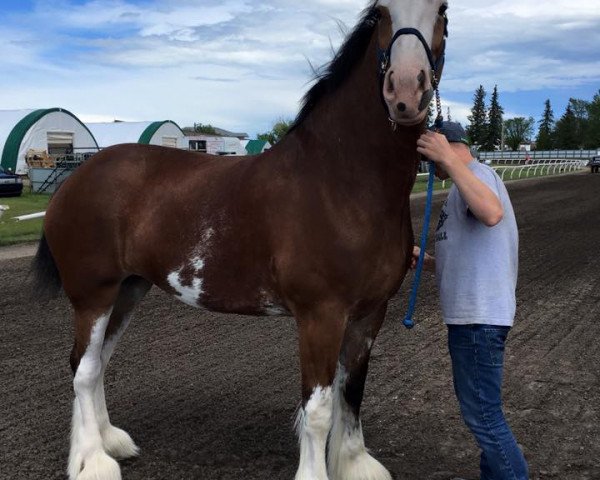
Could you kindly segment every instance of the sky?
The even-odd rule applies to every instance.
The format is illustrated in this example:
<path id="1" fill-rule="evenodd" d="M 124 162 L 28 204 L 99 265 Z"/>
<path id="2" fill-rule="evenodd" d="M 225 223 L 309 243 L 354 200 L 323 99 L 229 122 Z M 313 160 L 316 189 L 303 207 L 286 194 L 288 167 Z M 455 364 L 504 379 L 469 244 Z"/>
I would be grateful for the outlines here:
<path id="1" fill-rule="evenodd" d="M 64 107 L 85 121 L 142 120 L 173 120 L 183 127 L 197 122 L 251 135 L 268 131 L 278 119 L 293 119 L 313 78 L 312 68 L 328 63 L 347 31 L 353 27 L 369 0 L 0 0 L 0 109 Z M 600 0 L 487 0 L 450 0 L 447 56 L 441 88 L 444 115 L 449 107 L 452 119 L 466 124 L 475 89 L 482 84 L 489 96 L 496 84 L 506 118 L 531 115 L 538 121 L 546 99 L 550 99 L 556 119 L 561 116 L 570 97 L 591 100 L 600 88 Z"/>

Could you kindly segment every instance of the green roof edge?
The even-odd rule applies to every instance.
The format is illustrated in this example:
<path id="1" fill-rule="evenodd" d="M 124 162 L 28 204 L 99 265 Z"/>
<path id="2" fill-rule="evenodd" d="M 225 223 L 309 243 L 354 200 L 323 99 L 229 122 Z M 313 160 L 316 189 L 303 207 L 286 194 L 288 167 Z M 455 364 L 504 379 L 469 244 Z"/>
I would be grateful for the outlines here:
<path id="1" fill-rule="evenodd" d="M 6 169 L 12 169 L 13 173 L 16 169 L 20 145 L 26 133 L 35 123 L 48 114 L 59 111 L 68 114 L 87 130 L 95 144 L 96 148 L 98 148 L 97 142 L 94 136 L 85 124 L 77 117 L 72 113 L 62 108 L 52 108 L 48 109 L 40 109 L 32 111 L 20 120 L 13 128 L 9 134 L 4 145 L 0 165 Z"/>
<path id="2" fill-rule="evenodd" d="M 176 122 L 169 120 L 165 120 L 163 121 L 159 121 L 153 122 L 149 125 L 146 128 L 142 133 L 139 138 L 138 143 L 143 144 L 149 144 L 153 136 L 157 131 L 160 127 L 166 123 L 171 123 L 175 125 L 181 132 L 185 136 L 184 132 L 182 130 Z"/>

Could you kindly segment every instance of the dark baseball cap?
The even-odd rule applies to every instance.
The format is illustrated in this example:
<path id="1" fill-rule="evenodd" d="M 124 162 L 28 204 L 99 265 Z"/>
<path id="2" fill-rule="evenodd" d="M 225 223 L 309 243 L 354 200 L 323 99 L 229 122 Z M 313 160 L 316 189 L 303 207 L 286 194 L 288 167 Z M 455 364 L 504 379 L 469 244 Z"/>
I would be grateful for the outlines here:
<path id="1" fill-rule="evenodd" d="M 442 134 L 447 138 L 448 142 L 462 143 L 469 146 L 467 135 L 464 129 L 459 122 L 455 122 L 447 121 L 443 121 L 439 127 L 433 127 L 430 129 L 436 131 L 441 134 Z"/>

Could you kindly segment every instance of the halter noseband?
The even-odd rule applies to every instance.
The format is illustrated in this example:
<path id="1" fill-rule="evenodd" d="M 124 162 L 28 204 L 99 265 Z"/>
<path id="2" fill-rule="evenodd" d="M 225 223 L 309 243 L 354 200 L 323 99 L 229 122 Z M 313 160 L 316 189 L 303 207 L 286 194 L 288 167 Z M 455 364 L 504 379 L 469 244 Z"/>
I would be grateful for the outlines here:
<path id="1" fill-rule="evenodd" d="M 388 106 L 383 95 L 383 91 L 385 76 L 390 66 L 391 50 L 396 40 L 403 35 L 415 35 L 424 47 L 430 65 L 432 82 L 432 86 L 435 92 L 437 112 L 437 119 L 441 120 L 442 116 L 439 94 L 439 70 L 443 67 L 445 59 L 445 39 L 442 46 L 442 50 L 438 58 L 435 59 L 432 51 L 428 44 L 419 30 L 411 27 L 402 28 L 395 32 L 386 50 L 378 49 L 379 66 L 380 97 L 385 108 L 388 113 L 388 119 L 394 131 L 397 127 L 397 122 L 391 118 Z M 445 22 L 444 29 L 444 37 L 448 37 L 448 19 L 445 12 L 443 16 Z"/>

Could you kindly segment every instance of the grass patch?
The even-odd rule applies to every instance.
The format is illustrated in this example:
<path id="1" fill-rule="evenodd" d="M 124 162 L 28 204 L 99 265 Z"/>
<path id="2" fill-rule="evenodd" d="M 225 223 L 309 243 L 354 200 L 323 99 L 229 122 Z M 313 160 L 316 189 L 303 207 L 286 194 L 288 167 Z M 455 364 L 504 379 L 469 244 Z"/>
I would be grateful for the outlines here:
<path id="1" fill-rule="evenodd" d="M 3 246 L 36 241 L 40 239 L 43 222 L 43 218 L 24 221 L 14 221 L 13 217 L 47 210 L 46 209 L 51 196 L 47 194 L 38 194 L 24 193 L 19 197 L 0 197 L 0 205 L 5 205 L 9 206 L 9 210 L 5 211 L 0 219 L 0 246 Z"/>

